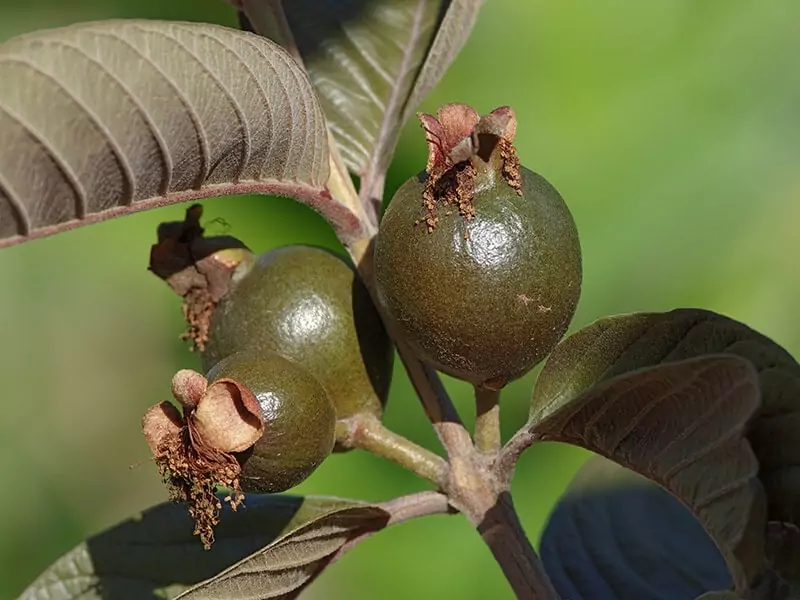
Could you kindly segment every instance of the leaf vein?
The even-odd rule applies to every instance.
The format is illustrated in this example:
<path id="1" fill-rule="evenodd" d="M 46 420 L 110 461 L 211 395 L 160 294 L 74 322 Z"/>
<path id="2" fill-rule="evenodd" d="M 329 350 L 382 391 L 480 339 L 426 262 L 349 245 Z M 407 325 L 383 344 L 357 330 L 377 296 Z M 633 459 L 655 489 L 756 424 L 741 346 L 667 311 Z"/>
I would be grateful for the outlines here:
<path id="1" fill-rule="evenodd" d="M 88 201 L 85 189 L 76 174 L 63 156 L 47 142 L 46 137 L 26 119 L 2 104 L 2 99 L 0 99 L 0 108 L 12 119 L 18 122 L 28 133 L 31 137 L 53 161 L 56 167 L 62 174 L 71 187 L 75 195 L 74 212 L 74 219 L 84 219 L 87 213 Z M 25 64 L 29 61 L 21 61 Z"/>

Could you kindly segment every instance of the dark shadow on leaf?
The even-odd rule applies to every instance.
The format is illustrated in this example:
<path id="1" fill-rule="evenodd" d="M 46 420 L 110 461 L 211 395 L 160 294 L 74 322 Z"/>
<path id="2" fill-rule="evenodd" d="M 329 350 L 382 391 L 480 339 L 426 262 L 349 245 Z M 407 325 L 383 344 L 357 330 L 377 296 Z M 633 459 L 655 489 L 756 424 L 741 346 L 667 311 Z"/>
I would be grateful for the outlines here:
<path id="1" fill-rule="evenodd" d="M 25 600 L 44 597 L 62 600 L 72 598 L 115 600 L 161 600 L 173 597 L 188 587 L 209 578 L 262 548 L 306 520 L 347 503 L 337 500 L 306 502 L 302 496 L 248 495 L 243 506 L 234 514 L 226 504 L 221 515 L 221 521 L 215 530 L 216 540 L 211 550 L 206 551 L 193 532 L 194 525 L 185 506 L 169 503 L 160 504 L 89 539 L 60 558 L 29 587 L 20 598 Z"/>
<path id="2" fill-rule="evenodd" d="M 541 556 L 546 569 L 560 595 L 571 600 L 692 600 L 704 592 L 729 588 L 732 582 L 723 558 L 714 543 L 688 509 L 662 488 L 597 456 L 582 469 L 591 469 L 605 461 L 619 476 L 607 472 L 591 481 L 579 481 L 586 476 L 579 472 L 575 484 L 565 494 L 551 515 L 541 539 Z"/>

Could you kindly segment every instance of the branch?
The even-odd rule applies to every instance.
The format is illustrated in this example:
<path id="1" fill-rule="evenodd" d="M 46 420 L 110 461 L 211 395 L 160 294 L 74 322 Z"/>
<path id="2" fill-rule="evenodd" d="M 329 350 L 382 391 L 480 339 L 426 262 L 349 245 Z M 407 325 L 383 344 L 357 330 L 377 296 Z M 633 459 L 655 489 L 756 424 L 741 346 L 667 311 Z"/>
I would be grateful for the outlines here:
<path id="1" fill-rule="evenodd" d="M 476 527 L 500 566 L 519 600 L 558 600 L 558 596 L 538 556 L 526 536 L 515 510 L 510 495 L 504 491 L 498 498 L 494 507 L 487 511 L 483 519 Z"/>

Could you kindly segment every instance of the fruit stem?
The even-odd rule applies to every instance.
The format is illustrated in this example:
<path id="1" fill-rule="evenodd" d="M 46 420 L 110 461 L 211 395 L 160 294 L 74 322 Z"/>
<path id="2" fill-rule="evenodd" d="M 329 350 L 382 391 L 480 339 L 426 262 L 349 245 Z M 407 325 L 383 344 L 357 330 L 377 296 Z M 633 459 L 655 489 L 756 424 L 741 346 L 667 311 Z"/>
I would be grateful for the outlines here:
<path id="1" fill-rule="evenodd" d="M 402 361 L 405 367 L 410 380 L 450 460 L 470 456 L 473 451 L 473 444 L 470 436 L 436 372 L 423 364 L 408 348 L 394 337 Z M 393 335 L 392 328 L 388 328 L 389 334 Z"/>
<path id="2" fill-rule="evenodd" d="M 448 474 L 447 464 L 443 458 L 390 430 L 372 415 L 361 414 L 350 418 L 341 420 L 337 424 L 337 439 L 343 446 L 363 449 L 393 462 L 442 488 L 446 485 Z"/>
<path id="3" fill-rule="evenodd" d="M 476 417 L 474 439 L 475 447 L 478 452 L 485 455 L 495 455 L 500 451 L 501 445 L 500 416 L 499 401 L 500 391 L 485 388 L 479 385 L 475 387 L 476 411 Z"/>

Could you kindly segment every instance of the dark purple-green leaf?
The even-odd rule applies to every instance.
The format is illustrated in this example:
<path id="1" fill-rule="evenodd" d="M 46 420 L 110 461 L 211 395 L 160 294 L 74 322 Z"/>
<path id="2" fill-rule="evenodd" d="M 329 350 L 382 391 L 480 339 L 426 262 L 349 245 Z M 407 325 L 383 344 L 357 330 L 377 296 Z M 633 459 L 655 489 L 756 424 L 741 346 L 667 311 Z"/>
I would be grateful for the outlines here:
<path id="1" fill-rule="evenodd" d="M 759 406 L 759 389 L 756 371 L 748 361 L 734 356 L 710 355 L 624 373 L 603 381 L 576 396 L 563 394 L 544 402 L 534 396 L 531 419 L 522 435 L 531 435 L 533 439 L 559 441 L 584 447 L 644 476 L 669 491 L 691 510 L 717 545 L 730 571 L 737 590 L 744 591 L 762 563 L 766 509 L 762 486 L 757 478 L 758 463 L 744 435 L 748 422 Z"/>
<path id="2" fill-rule="evenodd" d="M 605 458 L 594 456 L 578 471 L 550 516 L 541 538 L 540 553 L 547 572 L 561 597 L 573 600 L 619 600 L 629 598 L 640 600 L 690 600 L 709 590 L 725 589 L 731 586 L 731 577 L 719 550 L 690 511 L 661 487 Z"/>
<path id="3" fill-rule="evenodd" d="M 800 365 L 787 351 L 770 339 L 737 321 L 709 311 L 697 309 L 680 309 L 664 313 L 640 313 L 603 318 L 568 337 L 552 353 L 540 375 L 533 396 L 533 410 L 542 411 L 550 404 L 559 405 L 582 393 L 596 383 L 636 369 L 714 353 L 724 353 L 741 357 L 751 362 L 757 371 L 763 404 L 747 435 L 762 467 L 760 475 L 768 494 L 771 519 L 800 522 L 800 422 Z"/>

